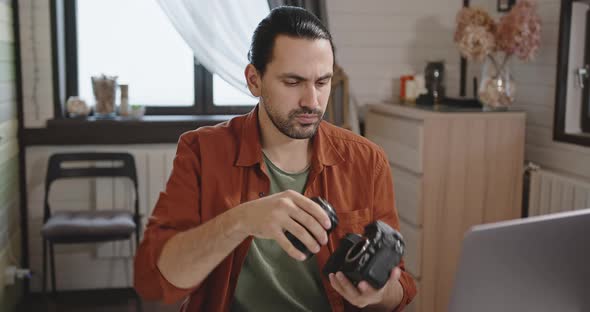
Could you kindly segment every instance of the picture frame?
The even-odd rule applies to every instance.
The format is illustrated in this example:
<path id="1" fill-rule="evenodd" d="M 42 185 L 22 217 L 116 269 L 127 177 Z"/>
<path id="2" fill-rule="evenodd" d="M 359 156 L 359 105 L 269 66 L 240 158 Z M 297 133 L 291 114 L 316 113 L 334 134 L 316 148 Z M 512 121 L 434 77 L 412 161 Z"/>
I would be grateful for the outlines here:
<path id="1" fill-rule="evenodd" d="M 508 12 L 514 5 L 516 1 L 517 0 L 497 0 L 497 11 L 500 12 Z"/>

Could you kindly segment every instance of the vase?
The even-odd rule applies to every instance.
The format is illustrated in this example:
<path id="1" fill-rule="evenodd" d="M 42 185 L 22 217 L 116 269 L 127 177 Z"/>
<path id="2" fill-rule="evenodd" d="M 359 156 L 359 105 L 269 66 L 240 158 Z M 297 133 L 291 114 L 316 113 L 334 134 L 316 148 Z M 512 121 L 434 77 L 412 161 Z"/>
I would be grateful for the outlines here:
<path id="1" fill-rule="evenodd" d="M 483 104 L 486 111 L 498 111 L 507 110 L 513 103 L 516 90 L 516 86 L 510 71 L 509 60 L 511 56 L 504 56 L 503 62 L 498 62 L 496 57 L 493 55 L 488 55 L 482 67 L 482 71 L 479 89 L 478 91 L 479 99 Z"/>

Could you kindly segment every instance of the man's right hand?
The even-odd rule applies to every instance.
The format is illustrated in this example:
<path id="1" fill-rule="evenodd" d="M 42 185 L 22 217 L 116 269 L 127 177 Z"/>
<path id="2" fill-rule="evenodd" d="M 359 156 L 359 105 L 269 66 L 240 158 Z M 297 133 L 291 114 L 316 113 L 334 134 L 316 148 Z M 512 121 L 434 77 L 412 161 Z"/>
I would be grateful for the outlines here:
<path id="1" fill-rule="evenodd" d="M 300 261 L 306 258 L 286 237 L 285 231 L 288 231 L 301 241 L 311 252 L 316 253 L 320 250 L 320 244 L 325 245 L 328 240 L 326 230 L 331 227 L 329 217 L 317 203 L 297 192 L 290 190 L 274 194 L 266 197 L 241 204 L 233 209 L 243 230 L 246 235 L 252 235 L 258 238 L 273 239 L 292 257 Z"/>

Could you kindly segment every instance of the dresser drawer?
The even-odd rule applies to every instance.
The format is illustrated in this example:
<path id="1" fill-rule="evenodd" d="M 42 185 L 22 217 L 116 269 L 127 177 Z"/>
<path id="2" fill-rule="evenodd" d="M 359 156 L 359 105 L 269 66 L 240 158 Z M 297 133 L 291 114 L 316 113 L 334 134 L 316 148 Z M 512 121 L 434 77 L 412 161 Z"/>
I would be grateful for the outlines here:
<path id="1" fill-rule="evenodd" d="M 405 248 L 404 259 L 407 271 L 411 273 L 414 277 L 419 278 L 421 277 L 421 266 L 422 236 L 422 230 L 400 219 L 400 230 L 403 236 L 405 243 Z"/>
<path id="2" fill-rule="evenodd" d="M 422 226 L 422 222 L 423 216 L 421 198 L 422 200 L 422 177 L 399 167 L 393 165 L 391 168 L 394 186 L 395 202 L 399 217 L 408 222 L 416 226 Z"/>
<path id="3" fill-rule="evenodd" d="M 390 162 L 394 164 L 412 171 L 416 173 L 422 173 L 423 129 L 423 125 L 422 121 L 399 117 L 384 115 L 374 112 L 368 112 L 366 119 L 366 137 L 382 147 L 387 155 Z"/>

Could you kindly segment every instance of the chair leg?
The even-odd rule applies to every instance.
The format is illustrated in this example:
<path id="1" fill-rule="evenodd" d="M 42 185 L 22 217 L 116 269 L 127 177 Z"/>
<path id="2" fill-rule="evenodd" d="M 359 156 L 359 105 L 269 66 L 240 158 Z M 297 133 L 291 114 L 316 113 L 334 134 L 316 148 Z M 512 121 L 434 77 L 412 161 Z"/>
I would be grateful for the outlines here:
<path id="1" fill-rule="evenodd" d="M 136 307 L 136 311 L 139 312 L 143 312 L 143 303 L 140 296 L 135 292 Z"/>
<path id="2" fill-rule="evenodd" d="M 135 307 L 137 312 L 143 312 L 143 303 L 141 298 L 134 289 L 135 301 Z M 136 235 L 136 243 L 134 247 L 133 244 L 133 239 L 129 238 L 129 245 L 131 257 L 133 259 L 137 250 L 138 246 L 138 240 Z"/>
<path id="3" fill-rule="evenodd" d="M 42 292 L 44 296 L 46 293 L 47 272 L 47 240 L 43 239 L 43 244 L 42 253 L 43 251 L 42 260 Z"/>
<path id="4" fill-rule="evenodd" d="M 141 222 L 142 221 L 138 220 L 136 222 L 136 231 L 135 235 L 136 245 L 136 250 L 139 246 L 141 229 Z"/>
<path id="5" fill-rule="evenodd" d="M 54 244 L 50 242 L 49 244 L 50 256 L 51 274 L 52 290 L 52 294 L 55 295 L 56 293 L 56 274 L 55 265 Z"/>
<path id="6" fill-rule="evenodd" d="M 129 241 L 129 249 L 131 258 L 133 258 L 135 253 L 136 247 L 134 249 L 134 244 L 133 239 L 130 238 L 128 241 Z"/>

